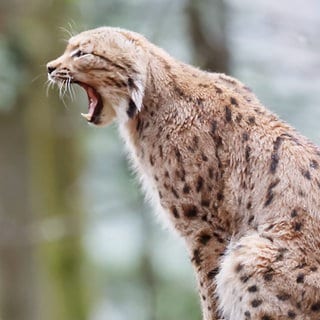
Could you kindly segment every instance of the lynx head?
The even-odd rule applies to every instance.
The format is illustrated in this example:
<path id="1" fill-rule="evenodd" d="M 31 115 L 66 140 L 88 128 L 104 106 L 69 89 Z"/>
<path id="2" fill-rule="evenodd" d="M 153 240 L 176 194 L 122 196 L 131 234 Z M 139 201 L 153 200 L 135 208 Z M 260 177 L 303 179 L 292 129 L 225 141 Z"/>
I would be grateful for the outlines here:
<path id="1" fill-rule="evenodd" d="M 68 86 L 71 84 L 77 84 L 84 88 L 87 94 L 89 104 L 88 113 L 82 114 L 87 120 L 87 121 L 96 125 L 104 125 L 108 124 L 117 116 L 129 118 L 134 116 L 136 112 L 140 111 L 142 107 L 142 103 L 146 81 L 148 60 L 144 44 L 146 40 L 138 34 L 121 29 L 108 27 L 103 27 L 83 32 L 71 38 L 69 41 L 65 51 L 61 56 L 47 64 L 48 77 L 50 82 L 56 83 L 60 86 Z"/>

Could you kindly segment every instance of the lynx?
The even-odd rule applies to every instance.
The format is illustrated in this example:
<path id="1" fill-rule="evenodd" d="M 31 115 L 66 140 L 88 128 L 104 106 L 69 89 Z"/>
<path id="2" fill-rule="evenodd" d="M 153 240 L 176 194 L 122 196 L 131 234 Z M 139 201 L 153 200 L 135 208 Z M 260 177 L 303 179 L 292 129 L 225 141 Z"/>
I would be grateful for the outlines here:
<path id="1" fill-rule="evenodd" d="M 88 113 L 83 115 L 89 123 L 100 126 L 116 121 L 145 193 L 157 212 L 184 238 L 197 279 L 204 320 L 223 318 L 230 320 L 259 319 L 263 320 L 280 319 L 320 319 L 320 150 L 292 128 L 262 106 L 250 89 L 235 79 L 223 74 L 209 73 L 178 61 L 137 33 L 117 28 L 102 27 L 81 33 L 71 38 L 63 55 L 47 65 L 49 79 L 61 86 L 77 84 L 86 90 L 89 103 Z"/>

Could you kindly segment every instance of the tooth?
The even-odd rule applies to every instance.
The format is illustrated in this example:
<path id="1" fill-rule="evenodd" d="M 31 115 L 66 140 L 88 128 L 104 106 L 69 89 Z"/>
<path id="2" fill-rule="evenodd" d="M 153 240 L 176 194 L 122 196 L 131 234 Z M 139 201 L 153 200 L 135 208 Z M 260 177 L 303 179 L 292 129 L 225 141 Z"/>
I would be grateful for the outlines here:
<path id="1" fill-rule="evenodd" d="M 83 116 L 87 121 L 91 121 L 91 114 L 87 113 L 88 114 L 82 113 L 81 112 L 81 116 Z"/>

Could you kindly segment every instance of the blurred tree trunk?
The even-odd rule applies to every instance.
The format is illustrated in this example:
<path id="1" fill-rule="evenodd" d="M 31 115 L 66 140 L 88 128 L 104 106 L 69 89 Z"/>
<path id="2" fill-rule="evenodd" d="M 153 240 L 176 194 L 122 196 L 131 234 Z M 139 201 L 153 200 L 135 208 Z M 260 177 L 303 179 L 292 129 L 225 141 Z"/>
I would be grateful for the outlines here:
<path id="1" fill-rule="evenodd" d="M 2 204 L 3 213 L 18 226 L 14 239 L 6 246 L 0 248 L 2 301 L 1 302 L 3 320 L 33 320 L 37 319 L 54 320 L 83 320 L 87 318 L 87 309 L 84 291 L 84 283 L 81 273 L 83 258 L 80 235 L 81 224 L 80 191 L 77 184 L 81 168 L 81 160 L 80 149 L 76 138 L 79 134 L 72 124 L 70 113 L 66 116 L 66 110 L 52 93 L 50 100 L 45 97 L 44 77 L 40 80 L 31 82 L 38 74 L 45 74 L 45 62 L 61 53 L 65 43 L 56 41 L 59 36 L 59 26 L 65 25 L 70 3 L 61 0 L 47 2 L 36 0 L 29 12 L 21 12 L 19 5 L 13 6 L 8 17 L 7 33 L 15 40 L 13 46 L 21 44 L 16 53 L 24 63 L 21 67 L 21 73 L 25 73 L 28 80 L 21 90 L 19 103 L 5 120 L 6 125 L 0 125 L 1 146 L 3 151 L 0 175 L 2 182 L 0 192 L 4 199 Z M 33 259 L 37 260 L 38 270 L 33 263 Z M 35 277 L 39 280 L 35 289 Z M 15 30 L 12 26 L 19 26 Z"/>
<path id="2" fill-rule="evenodd" d="M 24 226 L 30 223 L 31 212 L 28 200 L 27 181 L 26 140 L 23 131 L 23 121 L 21 111 L 9 114 L 0 116 L 0 143 L 1 147 L 0 160 L 0 223 L 1 227 L 0 240 L 0 282 L 1 286 L 0 305 L 0 319 L 21 320 L 33 320 L 36 318 L 35 309 L 35 298 L 34 255 L 33 248 L 30 244 L 30 238 Z"/>
<path id="3" fill-rule="evenodd" d="M 52 93 L 49 99 L 45 97 L 45 90 L 39 90 L 39 83 L 34 83 L 31 88 L 32 95 L 26 106 L 26 124 L 29 143 L 32 184 L 31 186 L 33 205 L 38 218 L 46 219 L 47 223 L 42 225 L 42 234 L 47 241 L 41 247 L 40 257 L 45 260 L 44 271 L 47 278 L 48 290 L 44 292 L 48 300 L 43 302 L 42 319 L 51 320 L 83 320 L 87 318 L 87 309 L 82 276 L 81 272 L 83 259 L 81 247 L 80 231 L 81 227 L 80 191 L 78 184 L 81 166 L 81 159 L 79 141 L 79 132 L 72 121 L 70 112 L 67 113 L 57 95 Z M 59 26 L 63 26 L 67 22 L 61 18 L 67 17 L 71 2 L 61 1 L 55 1 L 49 6 L 38 0 L 41 11 L 37 12 L 34 18 L 38 18 L 37 28 L 42 27 L 37 33 L 41 48 L 35 43 L 29 55 L 32 60 L 32 74 L 45 73 L 44 65 L 39 69 L 38 65 L 40 60 L 44 64 L 62 53 L 66 43 L 59 40 Z M 33 40 L 31 35 L 29 40 L 32 45 Z"/>
<path id="4" fill-rule="evenodd" d="M 226 5 L 224 0 L 188 0 L 187 9 L 190 33 L 193 45 L 195 64 L 208 71 L 217 72 L 229 73 L 230 69 L 230 56 L 228 48 L 226 29 L 226 23 L 227 19 L 226 14 Z"/>

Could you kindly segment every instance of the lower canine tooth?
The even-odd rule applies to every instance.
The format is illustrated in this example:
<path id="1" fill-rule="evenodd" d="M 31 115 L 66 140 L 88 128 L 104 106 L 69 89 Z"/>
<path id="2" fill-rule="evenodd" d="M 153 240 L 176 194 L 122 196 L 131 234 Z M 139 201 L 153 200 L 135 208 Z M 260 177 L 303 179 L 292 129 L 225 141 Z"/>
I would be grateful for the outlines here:
<path id="1" fill-rule="evenodd" d="M 91 121 L 91 115 L 89 113 L 85 114 L 86 113 L 81 113 L 81 117 L 82 115 L 87 121 Z"/>

